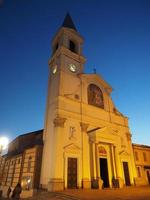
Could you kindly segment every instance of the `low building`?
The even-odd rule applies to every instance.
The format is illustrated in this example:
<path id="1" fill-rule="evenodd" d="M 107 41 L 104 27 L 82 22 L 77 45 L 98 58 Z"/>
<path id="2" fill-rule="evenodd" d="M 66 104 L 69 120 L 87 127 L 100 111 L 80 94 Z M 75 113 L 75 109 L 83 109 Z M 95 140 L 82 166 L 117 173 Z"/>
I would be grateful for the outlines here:
<path id="1" fill-rule="evenodd" d="M 32 196 L 33 192 L 39 188 L 40 175 L 41 165 L 42 154 L 43 144 L 43 130 L 38 130 L 40 131 L 37 131 L 25 134 L 19 136 L 9 144 L 9 146 L 8 153 L 0 159 L 0 186 L 4 196 L 6 196 L 7 190 L 9 186 L 13 189 L 19 181 L 21 183 L 23 191 L 22 194 L 24 197 L 28 196 Z"/>
<path id="2" fill-rule="evenodd" d="M 137 181 L 139 184 L 140 185 L 145 185 L 150 184 L 150 146 L 145 145 L 133 144 L 133 148 L 134 154 L 135 162 L 137 173 Z"/>

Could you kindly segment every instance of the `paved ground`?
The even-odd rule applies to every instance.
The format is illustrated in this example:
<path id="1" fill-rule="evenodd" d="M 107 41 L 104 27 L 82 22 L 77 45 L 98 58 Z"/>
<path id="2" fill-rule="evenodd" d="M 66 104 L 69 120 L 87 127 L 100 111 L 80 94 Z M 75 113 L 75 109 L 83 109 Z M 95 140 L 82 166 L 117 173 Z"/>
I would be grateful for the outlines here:
<path id="1" fill-rule="evenodd" d="M 45 192 L 41 192 L 37 195 L 32 198 L 28 198 L 27 200 L 150 200 L 150 187 L 127 187 L 129 188 L 117 189 L 113 189 L 95 190 L 66 190 L 63 192 L 55 193 Z M 5 199 L 0 199 L 3 200 Z"/>

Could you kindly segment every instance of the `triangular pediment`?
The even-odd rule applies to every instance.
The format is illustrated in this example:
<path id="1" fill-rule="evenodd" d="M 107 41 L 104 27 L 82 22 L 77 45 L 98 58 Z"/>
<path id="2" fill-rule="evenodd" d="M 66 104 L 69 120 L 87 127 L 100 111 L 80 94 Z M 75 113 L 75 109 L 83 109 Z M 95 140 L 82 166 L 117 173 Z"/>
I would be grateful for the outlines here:
<path id="1" fill-rule="evenodd" d="M 123 150 L 119 152 L 119 155 L 122 156 L 129 156 L 130 155 L 127 151 Z"/>
<path id="2" fill-rule="evenodd" d="M 98 74 L 83 74 L 82 77 L 87 79 L 88 81 L 89 82 L 97 85 L 101 85 L 104 89 L 105 88 L 106 91 L 110 94 L 112 91 L 112 87 Z"/>
<path id="3" fill-rule="evenodd" d="M 120 138 L 120 137 L 117 130 L 113 130 L 112 128 L 108 127 L 104 127 L 100 128 L 95 131 L 90 133 L 90 137 L 92 141 L 99 142 L 97 141 L 102 141 L 102 140 L 106 142 L 106 140 L 111 143 L 116 143 Z"/>
<path id="4" fill-rule="evenodd" d="M 107 134 L 115 135 L 118 136 L 118 131 L 116 130 L 111 129 L 113 128 L 107 127 L 104 127 L 100 128 L 97 132 L 97 134 L 101 134 L 99 133 L 104 132 Z"/>
<path id="5" fill-rule="evenodd" d="M 71 143 L 69 144 L 65 146 L 64 145 L 64 150 L 67 151 L 75 151 L 76 152 L 81 150 L 80 147 L 73 143 Z"/>
<path id="6" fill-rule="evenodd" d="M 105 137 L 117 136 L 118 138 L 118 132 L 114 130 L 109 127 L 103 127 L 99 129 L 95 132 L 95 136 L 97 137 L 101 137 L 103 135 L 107 136 Z"/>

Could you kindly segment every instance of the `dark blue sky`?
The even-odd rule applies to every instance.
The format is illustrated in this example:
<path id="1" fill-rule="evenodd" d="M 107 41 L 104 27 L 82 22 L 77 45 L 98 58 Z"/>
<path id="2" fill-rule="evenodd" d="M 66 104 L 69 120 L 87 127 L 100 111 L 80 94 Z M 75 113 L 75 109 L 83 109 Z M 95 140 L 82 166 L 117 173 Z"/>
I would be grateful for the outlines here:
<path id="1" fill-rule="evenodd" d="M 46 104 L 48 76 L 48 60 L 51 54 L 51 40 L 54 35 L 62 23 L 67 11 L 69 11 L 78 30 L 85 40 L 84 49 L 84 54 L 87 59 L 85 67 L 85 72 L 91 73 L 93 68 L 96 67 L 97 71 L 114 89 L 112 97 L 118 109 L 123 113 L 129 117 L 129 122 L 133 138 L 133 142 L 139 143 L 150 144 L 150 126 L 149 128 L 150 119 L 149 115 L 150 111 L 150 97 L 149 93 L 150 89 L 150 0 L 108 0 L 57 0 L 53 1 L 47 0 L 4 0 L 3 4 L 0 8 L 0 136 L 5 135 L 12 139 L 17 135 L 43 128 Z"/>

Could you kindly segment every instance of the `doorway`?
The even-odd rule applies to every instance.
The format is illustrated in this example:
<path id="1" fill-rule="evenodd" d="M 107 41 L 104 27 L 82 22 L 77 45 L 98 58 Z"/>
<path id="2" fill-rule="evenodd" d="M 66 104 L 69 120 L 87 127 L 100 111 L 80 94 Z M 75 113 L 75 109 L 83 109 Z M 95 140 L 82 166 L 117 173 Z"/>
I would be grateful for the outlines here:
<path id="1" fill-rule="evenodd" d="M 67 172 L 68 170 L 67 174 L 68 172 L 67 177 L 67 187 L 70 188 L 77 188 L 77 158 L 68 158 L 68 168 Z"/>
<path id="2" fill-rule="evenodd" d="M 149 171 L 147 171 L 147 176 L 148 182 L 150 185 L 150 175 Z"/>
<path id="3" fill-rule="evenodd" d="M 130 186 L 131 185 L 130 181 L 129 170 L 128 166 L 128 162 L 123 162 L 123 167 L 125 180 L 125 184 L 126 186 Z"/>
<path id="4" fill-rule="evenodd" d="M 107 159 L 105 158 L 101 158 L 99 159 L 100 165 L 100 172 L 101 178 L 103 181 L 103 186 L 105 187 L 109 187 L 108 171 L 108 166 Z"/>

